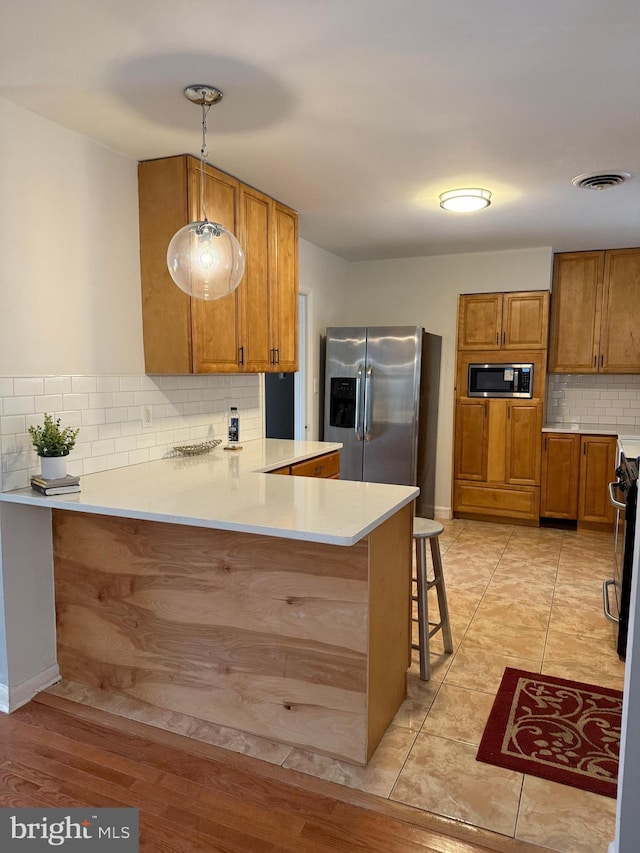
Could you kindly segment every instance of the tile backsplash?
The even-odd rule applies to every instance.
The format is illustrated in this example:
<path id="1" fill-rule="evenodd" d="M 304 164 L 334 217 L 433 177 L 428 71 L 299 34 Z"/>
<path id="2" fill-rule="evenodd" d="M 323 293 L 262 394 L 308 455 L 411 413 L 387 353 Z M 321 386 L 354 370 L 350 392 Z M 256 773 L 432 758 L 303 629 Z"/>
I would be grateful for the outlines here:
<path id="1" fill-rule="evenodd" d="M 242 439 L 249 440 L 263 437 L 263 384 L 261 374 L 237 376 L 149 376 L 145 375 L 0 377 L 0 489 L 9 490 L 28 486 L 30 475 L 39 471 L 39 460 L 33 448 L 28 431 L 29 426 L 41 424 L 45 412 L 61 418 L 62 426 L 81 427 L 76 444 L 68 459 L 68 473 L 81 475 L 158 459 L 172 453 L 174 445 L 212 438 L 226 439 L 227 413 L 231 405 L 238 406 Z M 150 427 L 142 426 L 142 408 L 145 404 L 151 406 L 152 422 Z"/>
<path id="2" fill-rule="evenodd" d="M 640 375 L 608 375 L 550 374 L 548 378 L 547 391 L 546 423 L 568 422 L 580 424 L 608 424 L 628 427 L 635 433 L 640 431 Z"/>

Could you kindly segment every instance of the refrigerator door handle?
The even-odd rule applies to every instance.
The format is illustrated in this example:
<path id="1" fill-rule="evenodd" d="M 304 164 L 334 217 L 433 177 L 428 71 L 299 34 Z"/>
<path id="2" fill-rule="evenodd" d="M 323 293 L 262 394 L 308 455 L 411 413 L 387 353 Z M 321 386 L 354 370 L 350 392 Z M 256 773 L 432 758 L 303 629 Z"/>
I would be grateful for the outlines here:
<path id="1" fill-rule="evenodd" d="M 371 381 L 372 377 L 373 365 L 368 365 L 365 376 L 365 401 L 364 424 L 364 438 L 367 443 L 371 440 L 371 431 L 372 399 L 372 385 Z"/>
<path id="2" fill-rule="evenodd" d="M 363 364 L 359 364 L 357 370 L 356 376 L 355 399 L 355 424 L 354 428 L 356 436 L 356 439 L 359 443 L 362 439 L 361 426 L 361 385 L 363 369 Z"/>

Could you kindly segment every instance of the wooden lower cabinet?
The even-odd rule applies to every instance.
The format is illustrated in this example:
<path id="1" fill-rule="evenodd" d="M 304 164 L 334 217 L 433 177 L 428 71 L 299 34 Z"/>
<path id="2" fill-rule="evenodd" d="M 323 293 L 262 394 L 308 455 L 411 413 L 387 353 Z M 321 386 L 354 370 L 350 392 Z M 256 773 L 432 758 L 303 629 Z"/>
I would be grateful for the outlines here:
<path id="1" fill-rule="evenodd" d="M 488 425 L 489 402 L 485 400 L 463 400 L 458 402 L 456 410 L 455 453 L 455 477 L 462 480 L 485 481 L 487 474 Z"/>
<path id="2" fill-rule="evenodd" d="M 454 489 L 454 506 L 456 515 L 462 517 L 467 514 L 478 516 L 494 516 L 500 518 L 511 518 L 535 521 L 538 517 L 539 497 L 539 487 L 514 487 L 501 484 L 486 484 L 456 481 Z"/>
<path id="3" fill-rule="evenodd" d="M 340 475 L 340 451 L 335 451 L 330 453 L 321 455 L 316 457 L 273 470 L 267 473 L 275 474 L 311 477 L 330 479 L 339 479 Z"/>
<path id="4" fill-rule="evenodd" d="M 614 510 L 609 501 L 608 483 L 615 478 L 616 438 L 611 436 L 558 433 L 543 433 L 542 480 L 540 517 L 577 520 L 579 526 L 611 529 L 614 521 Z"/>
<path id="5" fill-rule="evenodd" d="M 463 400 L 458 401 L 456 418 L 454 510 L 457 515 L 470 513 L 480 515 L 522 519 L 537 521 L 539 514 L 541 404 L 537 401 L 489 400 Z"/>
<path id="6" fill-rule="evenodd" d="M 580 434 L 544 433 L 543 438 L 541 495 L 540 517 L 564 519 L 577 519 L 580 452 Z"/>
<path id="7" fill-rule="evenodd" d="M 519 485 L 540 486 L 540 476 L 541 454 L 539 440 L 541 425 L 542 409 L 539 403 L 533 401 L 525 403 L 507 402 L 506 407 L 507 418 L 506 433 L 506 482 L 512 485 Z"/>
<path id="8" fill-rule="evenodd" d="M 615 511 L 609 500 L 608 483 L 615 479 L 616 437 L 587 435 L 581 437 L 580 476 L 578 498 L 578 523 L 613 525 L 615 517 Z"/>

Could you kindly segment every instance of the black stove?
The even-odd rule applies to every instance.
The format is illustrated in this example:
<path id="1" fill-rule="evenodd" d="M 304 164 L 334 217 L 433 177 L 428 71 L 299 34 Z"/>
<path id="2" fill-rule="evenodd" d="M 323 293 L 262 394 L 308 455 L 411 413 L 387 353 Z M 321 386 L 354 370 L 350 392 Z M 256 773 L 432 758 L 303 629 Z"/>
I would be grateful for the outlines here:
<path id="1" fill-rule="evenodd" d="M 627 457 L 622 454 L 616 473 L 617 481 L 610 486 L 611 502 L 616 508 L 615 541 L 615 558 L 613 582 L 605 582 L 605 614 L 618 624 L 617 652 L 621 660 L 625 660 L 626 652 L 635 532 L 638 486 L 639 458 Z M 615 591 L 615 614 L 609 611 L 608 588 L 612 583 Z"/>

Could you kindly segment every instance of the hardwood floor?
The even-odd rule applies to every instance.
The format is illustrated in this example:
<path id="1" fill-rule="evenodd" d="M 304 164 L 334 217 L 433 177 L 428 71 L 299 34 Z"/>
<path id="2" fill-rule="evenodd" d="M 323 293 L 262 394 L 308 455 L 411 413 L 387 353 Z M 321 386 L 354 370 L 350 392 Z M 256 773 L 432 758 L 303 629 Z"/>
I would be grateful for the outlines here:
<path id="1" fill-rule="evenodd" d="M 544 849 L 260 761 L 47 694 L 40 694 L 37 699 L 10 715 L 0 715 L 0 806 L 131 806 L 140 809 L 140 850 L 158 853 L 186 853 L 191 850 L 230 853 L 319 853 L 330 851 L 387 851 L 391 853 L 487 853 L 533 853 Z"/>

